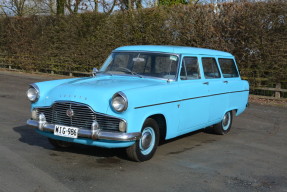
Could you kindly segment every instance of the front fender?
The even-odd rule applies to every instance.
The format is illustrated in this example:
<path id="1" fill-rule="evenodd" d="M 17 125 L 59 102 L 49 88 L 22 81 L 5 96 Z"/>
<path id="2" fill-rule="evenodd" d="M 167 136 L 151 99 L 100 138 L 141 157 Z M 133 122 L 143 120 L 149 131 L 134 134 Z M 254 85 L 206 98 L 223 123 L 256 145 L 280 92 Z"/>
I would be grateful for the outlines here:
<path id="1" fill-rule="evenodd" d="M 177 82 L 169 82 L 169 83 L 153 86 L 151 86 L 123 91 L 126 95 L 128 99 L 128 107 L 126 111 L 119 113 L 113 111 L 111 107 L 108 107 L 107 114 L 118 117 L 126 120 L 128 124 L 127 132 L 137 132 L 141 131 L 144 121 L 149 117 L 153 115 L 160 114 L 164 116 L 166 120 L 167 130 L 166 138 L 174 137 L 176 134 L 178 126 L 178 118 L 176 118 L 179 110 L 178 106 L 179 104 L 178 100 L 179 96 L 177 92 L 178 87 Z"/>

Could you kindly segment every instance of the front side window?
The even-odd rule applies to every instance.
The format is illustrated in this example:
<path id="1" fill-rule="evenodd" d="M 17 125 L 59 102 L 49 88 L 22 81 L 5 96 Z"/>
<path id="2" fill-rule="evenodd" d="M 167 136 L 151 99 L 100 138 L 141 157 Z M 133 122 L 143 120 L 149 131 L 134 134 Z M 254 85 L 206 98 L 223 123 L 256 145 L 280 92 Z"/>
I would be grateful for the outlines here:
<path id="1" fill-rule="evenodd" d="M 203 59 L 202 57 L 202 62 L 204 74 L 205 78 L 207 79 L 220 78 L 220 74 L 215 58 L 208 57 L 204 57 Z"/>
<path id="2" fill-rule="evenodd" d="M 168 79 L 175 79 L 176 77 L 178 65 L 178 56 L 170 54 L 153 53 L 143 52 L 113 52 L 105 62 L 100 71 L 100 72 L 112 74 L 126 74 L 142 76 L 147 76 Z"/>
<path id="3" fill-rule="evenodd" d="M 239 75 L 233 59 L 225 59 L 221 58 L 220 57 L 219 62 L 221 69 L 224 78 L 228 78 L 239 77 Z"/>
<path id="4" fill-rule="evenodd" d="M 187 80 L 198 79 L 200 78 L 200 74 L 199 70 L 198 61 L 197 57 L 184 57 L 182 61 L 182 66 L 180 76 L 181 80 Z"/>

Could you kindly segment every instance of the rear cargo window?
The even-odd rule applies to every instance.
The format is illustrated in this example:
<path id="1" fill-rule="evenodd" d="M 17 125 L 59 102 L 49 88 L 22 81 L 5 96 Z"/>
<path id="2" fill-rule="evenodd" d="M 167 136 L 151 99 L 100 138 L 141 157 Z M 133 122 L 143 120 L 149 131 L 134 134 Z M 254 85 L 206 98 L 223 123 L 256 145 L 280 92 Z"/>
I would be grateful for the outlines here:
<path id="1" fill-rule="evenodd" d="M 234 60 L 232 59 L 226 59 L 221 58 L 220 57 L 219 62 L 223 76 L 224 78 L 228 78 L 239 77 L 238 71 L 237 71 Z"/>

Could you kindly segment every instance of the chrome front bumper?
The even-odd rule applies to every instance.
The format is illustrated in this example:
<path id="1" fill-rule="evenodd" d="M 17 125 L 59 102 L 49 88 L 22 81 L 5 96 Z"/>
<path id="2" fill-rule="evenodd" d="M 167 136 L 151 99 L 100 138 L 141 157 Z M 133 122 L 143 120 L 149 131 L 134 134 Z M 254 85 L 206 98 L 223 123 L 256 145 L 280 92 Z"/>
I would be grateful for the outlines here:
<path id="1" fill-rule="evenodd" d="M 141 138 L 141 134 L 140 132 L 128 133 L 124 133 L 112 131 L 106 131 L 98 129 L 94 130 L 90 130 L 82 129 L 79 128 L 78 137 L 86 138 L 90 138 L 94 140 L 102 139 L 103 140 L 123 141 L 133 141 L 137 140 Z M 54 124 L 50 124 L 46 122 L 43 122 L 29 119 L 28 121 L 27 119 L 27 125 L 37 128 L 42 131 L 50 132 L 54 133 L 55 126 Z"/>

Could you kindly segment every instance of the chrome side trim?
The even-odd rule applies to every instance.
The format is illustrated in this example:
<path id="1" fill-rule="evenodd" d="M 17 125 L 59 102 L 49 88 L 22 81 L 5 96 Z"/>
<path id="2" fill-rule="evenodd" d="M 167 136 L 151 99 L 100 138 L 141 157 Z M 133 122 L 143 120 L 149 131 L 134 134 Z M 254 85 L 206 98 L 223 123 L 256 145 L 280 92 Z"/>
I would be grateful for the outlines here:
<path id="1" fill-rule="evenodd" d="M 196 97 L 183 99 L 171 101 L 160 103 L 159 103 L 148 105 L 135 107 L 134 109 L 136 109 L 148 107 L 159 105 L 172 103 L 177 102 L 185 101 L 188 100 L 197 99 L 201 98 L 214 96 L 226 94 L 241 92 L 245 92 L 250 90 L 242 90 L 240 91 L 227 92 L 215 94 L 209 95 L 207 95 Z"/>
<path id="2" fill-rule="evenodd" d="M 109 140 L 118 141 L 133 141 L 138 140 L 141 138 L 141 134 L 140 132 L 126 133 L 111 131 L 104 131 L 99 129 L 97 130 L 93 130 L 79 129 L 78 135 L 79 137 L 90 138 L 94 140 L 99 139 Z M 55 125 L 42 122 L 43 123 L 33 120 L 29 119 L 26 124 L 32 127 L 37 128 L 42 131 L 50 132 L 54 133 Z"/>

